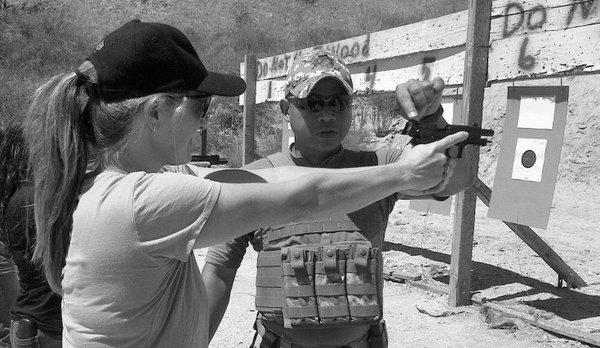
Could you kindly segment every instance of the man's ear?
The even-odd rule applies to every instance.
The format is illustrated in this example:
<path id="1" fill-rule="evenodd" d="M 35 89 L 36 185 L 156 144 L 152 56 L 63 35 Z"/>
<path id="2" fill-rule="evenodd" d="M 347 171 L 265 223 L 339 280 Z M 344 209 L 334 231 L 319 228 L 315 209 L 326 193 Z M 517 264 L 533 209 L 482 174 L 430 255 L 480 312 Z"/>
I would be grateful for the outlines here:
<path id="1" fill-rule="evenodd" d="M 282 113 L 282 116 L 288 123 L 290 119 L 289 114 L 289 101 L 285 99 L 281 99 L 279 103 L 280 109 Z"/>

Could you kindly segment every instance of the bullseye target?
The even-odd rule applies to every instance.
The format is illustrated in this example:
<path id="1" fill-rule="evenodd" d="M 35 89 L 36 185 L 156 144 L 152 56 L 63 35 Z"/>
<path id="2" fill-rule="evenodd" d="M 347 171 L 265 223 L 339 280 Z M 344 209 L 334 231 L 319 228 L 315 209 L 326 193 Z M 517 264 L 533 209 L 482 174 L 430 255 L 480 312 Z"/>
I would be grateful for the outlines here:
<path id="1" fill-rule="evenodd" d="M 519 138 L 517 140 L 515 153 L 511 178 L 512 176 L 513 179 L 537 182 L 541 182 L 547 139 L 531 139 Z"/>

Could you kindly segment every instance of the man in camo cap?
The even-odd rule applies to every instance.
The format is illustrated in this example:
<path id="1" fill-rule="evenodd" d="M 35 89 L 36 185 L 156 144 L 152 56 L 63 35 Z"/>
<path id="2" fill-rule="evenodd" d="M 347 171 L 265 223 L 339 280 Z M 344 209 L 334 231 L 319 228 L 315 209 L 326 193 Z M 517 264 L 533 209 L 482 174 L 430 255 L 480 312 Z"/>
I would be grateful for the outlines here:
<path id="1" fill-rule="evenodd" d="M 290 68 L 287 74 L 285 89 L 285 95 L 291 94 L 298 98 L 306 98 L 314 86 L 322 79 L 328 77 L 332 77 L 338 80 L 342 85 L 349 95 L 353 95 L 353 86 L 350 72 L 344 64 L 339 56 L 333 53 L 322 50 L 315 50 L 301 55 Z"/>
<path id="2" fill-rule="evenodd" d="M 256 299 L 257 315 L 253 347 L 387 347 L 387 335 L 382 316 L 382 275 L 381 250 L 388 219 L 396 200 L 419 196 L 419 192 L 400 192 L 343 217 L 331 217 L 321 221 L 264 228 L 227 243 L 213 247 L 207 253 L 203 276 L 207 290 L 210 310 L 210 333 L 212 337 L 226 309 L 235 275 L 250 242 L 259 253 L 257 262 Z M 377 165 L 406 160 L 401 149 L 386 148 L 365 152 L 346 149 L 341 144 L 351 126 L 353 87 L 351 72 L 336 54 L 322 50 L 316 50 L 301 55 L 289 69 L 280 108 L 285 119 L 290 122 L 295 139 L 287 151 L 279 152 L 249 164 L 245 168 L 253 169 L 291 165 L 327 168 L 342 168 Z M 440 104 L 444 82 L 438 78 L 431 82 L 411 80 L 396 87 L 396 98 L 404 117 L 422 119 L 426 122 L 444 123 Z M 455 173 L 445 189 L 434 198 L 444 199 L 472 184 L 474 177 L 467 158 L 460 160 L 448 160 Z"/>

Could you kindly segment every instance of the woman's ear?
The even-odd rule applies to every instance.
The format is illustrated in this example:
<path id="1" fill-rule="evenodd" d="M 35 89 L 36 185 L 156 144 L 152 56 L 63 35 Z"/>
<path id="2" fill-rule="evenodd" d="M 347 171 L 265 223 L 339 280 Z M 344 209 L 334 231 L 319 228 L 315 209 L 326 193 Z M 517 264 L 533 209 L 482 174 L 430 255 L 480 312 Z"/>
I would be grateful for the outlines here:
<path id="1" fill-rule="evenodd" d="M 282 113 L 282 117 L 287 121 L 289 122 L 290 119 L 289 114 L 289 101 L 286 99 L 281 99 L 279 103 L 280 109 Z"/>
<path id="2" fill-rule="evenodd" d="M 145 111 L 145 123 L 148 128 L 151 132 L 155 132 L 159 125 L 161 116 L 161 104 L 158 97 L 150 102 Z"/>

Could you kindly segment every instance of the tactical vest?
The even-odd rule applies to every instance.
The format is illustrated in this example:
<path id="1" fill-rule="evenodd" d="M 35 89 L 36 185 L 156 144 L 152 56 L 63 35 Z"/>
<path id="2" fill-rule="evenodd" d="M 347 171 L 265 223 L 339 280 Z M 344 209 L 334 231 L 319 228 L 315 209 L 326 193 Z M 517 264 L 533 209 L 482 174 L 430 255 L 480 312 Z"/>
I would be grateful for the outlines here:
<path id="1" fill-rule="evenodd" d="M 380 321 L 382 317 L 382 257 L 380 249 L 372 247 L 371 242 L 365 238 L 358 226 L 347 216 L 340 216 L 307 223 L 301 223 L 272 227 L 265 230 L 262 239 L 262 248 L 258 255 L 255 300 L 257 311 L 267 320 L 280 322 L 287 328 L 312 326 L 316 325 L 339 326 L 363 325 Z M 296 165 L 291 159 L 280 153 L 267 156 L 274 166 L 283 166 Z M 369 224 L 361 224 L 362 229 L 369 228 Z"/>

